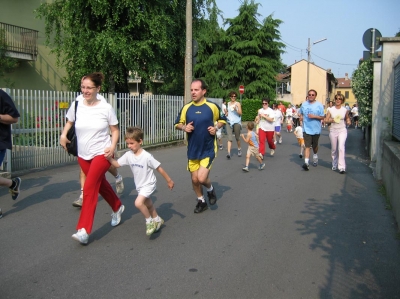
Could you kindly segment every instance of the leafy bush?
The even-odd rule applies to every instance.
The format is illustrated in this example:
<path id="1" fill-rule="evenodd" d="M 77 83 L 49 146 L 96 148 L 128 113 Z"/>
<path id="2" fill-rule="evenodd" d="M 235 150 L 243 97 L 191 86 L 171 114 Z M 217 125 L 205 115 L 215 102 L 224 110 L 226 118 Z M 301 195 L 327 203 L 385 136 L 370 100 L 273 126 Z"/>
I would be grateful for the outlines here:
<path id="1" fill-rule="evenodd" d="M 352 86 L 353 92 L 357 100 L 358 105 L 359 117 L 359 122 L 361 126 L 367 126 L 371 125 L 372 121 L 372 104 L 373 82 L 373 65 L 372 60 L 367 60 L 362 63 L 353 73 L 352 78 Z"/>

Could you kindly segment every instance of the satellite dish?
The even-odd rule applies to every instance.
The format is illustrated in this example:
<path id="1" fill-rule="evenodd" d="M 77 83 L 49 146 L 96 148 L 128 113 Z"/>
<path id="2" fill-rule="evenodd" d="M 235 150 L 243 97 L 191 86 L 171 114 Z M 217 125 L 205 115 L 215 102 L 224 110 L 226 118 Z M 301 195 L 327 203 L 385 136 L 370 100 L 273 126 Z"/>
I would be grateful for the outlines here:
<path id="1" fill-rule="evenodd" d="M 373 51 L 374 52 L 380 48 L 380 46 L 378 38 L 382 37 L 382 35 L 379 30 L 374 28 L 369 28 L 371 29 L 368 29 L 364 32 L 362 40 L 365 47 L 365 48 L 371 52 L 372 52 L 372 47 L 374 48 Z M 373 42 L 373 38 L 375 39 Z"/>

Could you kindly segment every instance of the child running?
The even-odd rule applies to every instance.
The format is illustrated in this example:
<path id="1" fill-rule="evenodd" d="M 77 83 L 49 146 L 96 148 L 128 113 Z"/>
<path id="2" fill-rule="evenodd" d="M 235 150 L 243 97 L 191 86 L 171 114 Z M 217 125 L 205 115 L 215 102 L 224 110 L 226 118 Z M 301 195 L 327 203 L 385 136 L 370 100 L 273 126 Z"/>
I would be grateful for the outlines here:
<path id="1" fill-rule="evenodd" d="M 265 165 L 265 163 L 263 163 L 261 158 L 259 154 L 259 150 L 258 135 L 253 131 L 254 127 L 254 122 L 251 121 L 247 123 L 247 129 L 248 131 L 246 137 L 242 133 L 241 136 L 245 142 L 249 144 L 246 156 L 246 163 L 244 168 L 242 168 L 243 171 L 248 172 L 249 170 L 248 165 L 249 167 L 250 156 L 253 155 L 257 159 L 260 164 L 258 168 L 260 170 L 264 169 Z"/>
<path id="2" fill-rule="evenodd" d="M 300 152 L 299 157 L 302 158 L 303 156 L 303 151 L 305 147 L 305 144 L 303 136 L 303 130 L 301 126 L 297 126 L 293 132 L 297 139 L 298 143 L 300 147 Z"/>
<path id="3" fill-rule="evenodd" d="M 135 205 L 140 211 L 146 219 L 146 235 L 150 235 L 158 231 L 164 222 L 164 221 L 157 213 L 149 196 L 156 190 L 156 177 L 154 174 L 154 168 L 164 177 L 167 182 L 169 189 L 173 190 L 174 184 L 172 180 L 160 165 L 160 162 L 156 160 L 153 156 L 141 147 L 144 136 L 143 129 L 136 127 L 130 127 L 126 129 L 125 140 L 127 145 L 130 150 L 117 160 L 113 158 L 109 158 L 110 163 L 117 168 L 126 165 L 130 165 L 133 175 L 138 195 L 135 201 Z"/>

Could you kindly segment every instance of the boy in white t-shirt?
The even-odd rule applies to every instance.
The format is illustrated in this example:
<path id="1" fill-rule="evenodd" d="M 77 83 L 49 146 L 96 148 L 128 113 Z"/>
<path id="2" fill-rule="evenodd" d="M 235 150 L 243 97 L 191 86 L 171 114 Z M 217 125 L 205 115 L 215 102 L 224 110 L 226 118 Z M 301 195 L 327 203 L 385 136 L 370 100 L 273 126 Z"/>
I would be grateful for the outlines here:
<path id="1" fill-rule="evenodd" d="M 299 157 L 302 158 L 303 156 L 303 151 L 305 147 L 305 144 L 303 134 L 303 130 L 301 126 L 297 126 L 293 132 L 297 139 L 298 143 L 300 147 L 300 152 Z"/>
<path id="2" fill-rule="evenodd" d="M 117 160 L 113 158 L 108 158 L 111 164 L 117 168 L 126 165 L 130 166 L 133 174 L 136 188 L 138 195 L 135 201 L 135 205 L 145 217 L 146 221 L 146 234 L 149 235 L 158 231 L 164 222 L 164 221 L 157 213 L 149 196 L 156 190 L 156 177 L 154 174 L 154 168 L 164 177 L 170 190 L 174 187 L 174 183 L 172 180 L 160 165 L 160 162 L 156 160 L 153 156 L 145 150 L 141 148 L 144 136 L 143 129 L 136 127 L 130 127 L 126 129 L 125 140 L 130 151 L 127 152 Z"/>

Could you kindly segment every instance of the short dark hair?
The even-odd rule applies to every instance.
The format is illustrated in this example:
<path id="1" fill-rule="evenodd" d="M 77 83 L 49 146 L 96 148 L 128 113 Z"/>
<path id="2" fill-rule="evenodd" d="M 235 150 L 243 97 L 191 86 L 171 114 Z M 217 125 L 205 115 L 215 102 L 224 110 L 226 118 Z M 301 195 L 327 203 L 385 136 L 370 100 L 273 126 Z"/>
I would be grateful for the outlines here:
<path id="1" fill-rule="evenodd" d="M 270 100 L 269 98 L 263 98 L 262 101 L 263 104 L 265 102 L 269 104 Z"/>
<path id="2" fill-rule="evenodd" d="M 203 90 L 207 90 L 208 87 L 204 80 L 200 79 L 195 79 L 191 82 L 193 83 L 196 82 L 200 82 L 201 84 L 201 89 Z"/>
<path id="3" fill-rule="evenodd" d="M 229 91 L 229 97 L 233 96 L 234 94 L 237 98 L 237 93 L 235 91 L 231 91 L 230 93 Z"/>
<path id="4" fill-rule="evenodd" d="M 307 92 L 310 93 L 308 92 L 312 91 L 316 94 L 314 95 L 317 96 L 317 91 L 313 89 L 311 89 Z"/>

